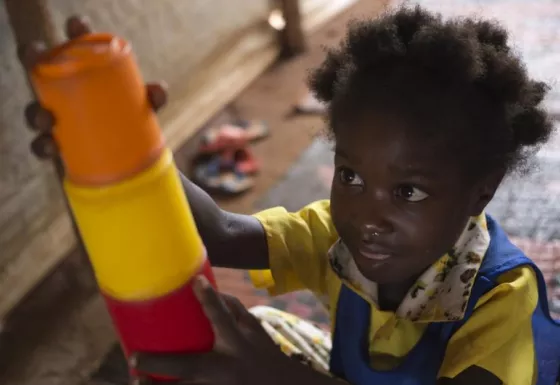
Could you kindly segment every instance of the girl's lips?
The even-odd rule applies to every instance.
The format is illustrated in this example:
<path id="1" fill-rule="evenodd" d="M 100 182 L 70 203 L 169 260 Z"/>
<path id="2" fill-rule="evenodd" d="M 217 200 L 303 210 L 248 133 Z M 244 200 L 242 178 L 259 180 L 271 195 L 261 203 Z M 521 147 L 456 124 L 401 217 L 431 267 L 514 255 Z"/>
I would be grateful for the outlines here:
<path id="1" fill-rule="evenodd" d="M 362 246 L 359 251 L 360 254 L 367 259 L 378 262 L 384 261 L 391 257 L 393 255 L 386 253 L 381 253 L 374 250 L 373 249 L 366 246 Z"/>

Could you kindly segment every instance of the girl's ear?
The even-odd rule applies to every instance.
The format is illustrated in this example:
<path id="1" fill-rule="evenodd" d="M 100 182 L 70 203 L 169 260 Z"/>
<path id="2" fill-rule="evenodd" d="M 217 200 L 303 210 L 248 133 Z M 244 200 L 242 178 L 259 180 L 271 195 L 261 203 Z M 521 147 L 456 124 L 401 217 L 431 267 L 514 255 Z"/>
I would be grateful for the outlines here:
<path id="1" fill-rule="evenodd" d="M 481 179 L 478 185 L 478 188 L 475 189 L 476 193 L 475 202 L 473 203 L 471 216 L 477 216 L 481 214 L 492 199 L 493 198 L 505 175 L 505 170 L 500 170 L 490 174 L 488 174 L 485 178 Z"/>

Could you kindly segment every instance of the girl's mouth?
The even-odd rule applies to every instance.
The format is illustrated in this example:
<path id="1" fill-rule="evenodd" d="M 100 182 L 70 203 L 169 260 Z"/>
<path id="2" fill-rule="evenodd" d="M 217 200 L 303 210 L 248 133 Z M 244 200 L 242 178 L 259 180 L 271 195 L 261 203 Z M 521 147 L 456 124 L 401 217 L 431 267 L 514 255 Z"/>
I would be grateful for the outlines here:
<path id="1" fill-rule="evenodd" d="M 392 254 L 385 251 L 382 251 L 378 248 L 373 245 L 362 244 L 359 249 L 359 253 L 365 258 L 374 262 L 379 262 L 384 261 L 392 257 Z"/>

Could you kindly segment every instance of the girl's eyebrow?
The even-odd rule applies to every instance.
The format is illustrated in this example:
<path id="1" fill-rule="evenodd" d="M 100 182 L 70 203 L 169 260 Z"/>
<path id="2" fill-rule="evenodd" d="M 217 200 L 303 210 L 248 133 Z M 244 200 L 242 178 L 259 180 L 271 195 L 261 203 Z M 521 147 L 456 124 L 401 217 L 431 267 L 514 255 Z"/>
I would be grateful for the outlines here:
<path id="1" fill-rule="evenodd" d="M 432 177 L 440 175 L 439 170 L 435 167 L 426 167 L 421 165 L 415 164 L 410 164 L 403 166 L 396 164 L 392 163 L 387 165 L 387 166 L 391 172 L 407 177 L 413 176 L 417 176 Z"/>
<path id="2" fill-rule="evenodd" d="M 357 166 L 361 164 L 362 162 L 359 158 L 354 155 L 355 156 L 349 156 L 348 153 L 341 149 L 337 147 L 335 147 L 334 152 L 335 152 L 335 156 L 337 156 Z"/>
<path id="3" fill-rule="evenodd" d="M 416 164 L 409 163 L 405 165 L 401 165 L 393 163 L 388 163 L 387 167 L 392 173 L 396 174 L 400 177 L 422 177 L 431 178 L 436 177 L 441 175 L 441 170 L 436 167 L 428 167 L 424 165 Z M 360 163 L 360 160 L 354 157 L 350 157 L 344 150 L 338 147 L 335 147 L 334 150 L 335 155 L 344 159 L 348 161 L 353 161 L 355 165 Z"/>

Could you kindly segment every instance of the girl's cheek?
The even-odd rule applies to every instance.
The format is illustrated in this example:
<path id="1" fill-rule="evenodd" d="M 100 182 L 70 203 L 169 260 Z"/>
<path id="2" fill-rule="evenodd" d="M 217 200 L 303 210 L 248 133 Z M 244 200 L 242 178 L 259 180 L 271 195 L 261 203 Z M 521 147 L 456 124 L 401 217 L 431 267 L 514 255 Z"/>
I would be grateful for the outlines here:
<path id="1" fill-rule="evenodd" d="M 331 207 L 330 205 L 331 213 L 331 217 L 334 225 L 339 235 L 343 235 L 345 227 L 347 227 L 347 223 L 349 215 L 348 210 L 344 203 L 344 199 L 338 194 L 333 185 L 333 189 L 331 191 Z"/>
<path id="2" fill-rule="evenodd" d="M 357 206 L 355 200 L 353 200 L 351 195 L 349 195 L 347 190 L 336 184 L 334 184 L 331 193 L 331 216 L 335 219 L 345 222 L 347 218 L 352 216 L 356 212 Z"/>
<path id="3" fill-rule="evenodd" d="M 331 217 L 334 225 L 340 237 L 347 241 L 353 237 L 356 228 L 360 228 L 354 223 L 363 216 L 362 214 L 364 207 L 360 199 L 349 195 L 345 191 L 342 193 L 332 190 L 333 192 L 331 196 Z"/>

